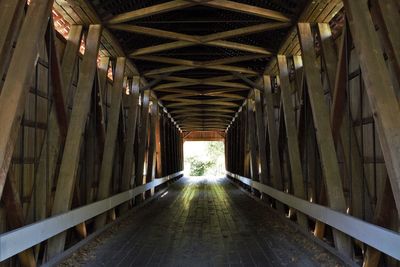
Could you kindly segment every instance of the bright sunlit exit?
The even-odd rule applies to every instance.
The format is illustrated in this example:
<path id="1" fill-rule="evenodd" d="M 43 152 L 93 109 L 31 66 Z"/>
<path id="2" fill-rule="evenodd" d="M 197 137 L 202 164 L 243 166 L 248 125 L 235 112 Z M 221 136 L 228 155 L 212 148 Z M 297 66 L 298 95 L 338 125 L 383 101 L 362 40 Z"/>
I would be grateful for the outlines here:
<path id="1" fill-rule="evenodd" d="M 184 166 L 185 176 L 198 177 L 202 176 L 212 178 L 219 178 L 224 176 L 225 170 L 224 142 L 218 141 L 186 141 L 184 144 Z"/>

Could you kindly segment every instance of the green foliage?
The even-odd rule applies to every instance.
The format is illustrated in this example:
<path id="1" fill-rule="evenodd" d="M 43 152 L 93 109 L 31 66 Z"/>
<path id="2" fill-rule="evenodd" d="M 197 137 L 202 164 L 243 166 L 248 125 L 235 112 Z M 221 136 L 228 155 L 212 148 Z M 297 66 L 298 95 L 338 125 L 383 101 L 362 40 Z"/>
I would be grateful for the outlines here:
<path id="1" fill-rule="evenodd" d="M 208 155 L 214 160 L 218 159 L 220 157 L 224 157 L 224 143 L 222 142 L 209 142 L 208 141 L 207 146 Z"/>
<path id="2" fill-rule="evenodd" d="M 198 142 L 194 141 L 185 143 L 185 169 L 189 171 L 188 175 L 193 176 L 223 176 L 225 167 L 224 154 L 224 142 L 204 142 L 202 141 Z"/>
<path id="3" fill-rule="evenodd" d="M 212 161 L 203 161 L 199 160 L 195 157 L 190 157 L 186 159 L 190 164 L 191 168 L 190 169 L 190 175 L 193 176 L 203 176 L 209 168 L 216 164 Z"/>

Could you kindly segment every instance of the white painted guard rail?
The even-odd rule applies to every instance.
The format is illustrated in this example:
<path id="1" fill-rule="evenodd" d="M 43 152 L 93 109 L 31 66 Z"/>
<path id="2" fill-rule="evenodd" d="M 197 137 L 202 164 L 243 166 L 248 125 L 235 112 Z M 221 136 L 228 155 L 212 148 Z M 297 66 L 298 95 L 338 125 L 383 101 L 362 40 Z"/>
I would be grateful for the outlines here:
<path id="1" fill-rule="evenodd" d="M 28 225 L 0 235 L 0 262 L 11 257 L 64 231 L 111 209 L 123 203 L 148 190 L 164 183 L 183 174 L 183 171 L 161 178 L 158 178 L 151 182 L 127 191 L 120 193 L 108 198 L 70 211 L 41 221 Z"/>
<path id="2" fill-rule="evenodd" d="M 400 234 L 373 224 L 366 222 L 354 217 L 331 209 L 296 197 L 287 193 L 275 189 L 271 187 L 233 173 L 226 171 L 227 175 L 248 185 L 297 210 L 326 224 L 331 226 L 344 233 L 400 261 Z"/>

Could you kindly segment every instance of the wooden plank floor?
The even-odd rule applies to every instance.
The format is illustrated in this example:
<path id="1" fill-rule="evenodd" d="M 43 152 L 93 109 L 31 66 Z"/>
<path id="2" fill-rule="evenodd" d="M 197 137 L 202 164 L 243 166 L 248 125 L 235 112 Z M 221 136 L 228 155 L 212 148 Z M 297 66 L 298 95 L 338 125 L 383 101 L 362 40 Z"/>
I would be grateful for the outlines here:
<path id="1" fill-rule="evenodd" d="M 95 241 L 90 243 L 65 261 L 62 265 L 109 266 L 343 266 L 342 262 L 337 258 L 298 231 L 264 205 L 251 198 L 232 184 L 226 179 L 219 179 L 183 178 L 170 187 L 166 195 L 141 209 L 109 231 L 103 234 Z"/>

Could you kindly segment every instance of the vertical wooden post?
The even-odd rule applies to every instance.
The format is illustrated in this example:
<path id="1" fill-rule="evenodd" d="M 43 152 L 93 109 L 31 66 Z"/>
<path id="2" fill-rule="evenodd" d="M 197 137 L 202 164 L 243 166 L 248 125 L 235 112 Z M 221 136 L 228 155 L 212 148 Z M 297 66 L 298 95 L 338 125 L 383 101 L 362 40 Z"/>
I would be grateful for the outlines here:
<path id="1" fill-rule="evenodd" d="M 328 106 L 324 97 L 323 89 L 320 77 L 319 69 L 314 47 L 314 39 L 311 30 L 310 24 L 306 23 L 298 23 L 298 30 L 304 67 L 304 70 L 313 117 L 315 127 L 318 146 L 321 160 L 322 169 L 325 180 L 325 186 L 330 207 L 341 212 L 346 212 L 347 208 L 343 191 L 342 181 L 341 177 L 329 118 L 330 118 Z M 337 230 L 333 229 L 335 244 L 338 250 L 347 255 L 352 256 L 352 251 L 351 242 L 350 238 Z"/>
<path id="2" fill-rule="evenodd" d="M 250 159 L 251 178 L 255 181 L 260 181 L 259 174 L 259 169 L 257 153 L 256 129 L 254 114 L 254 104 L 253 100 L 249 98 L 247 102 L 248 127 L 249 135 L 248 135 L 250 147 Z"/>
<path id="3" fill-rule="evenodd" d="M 280 73 L 281 93 L 282 106 L 284 113 L 284 121 L 286 130 L 288 151 L 289 163 L 295 197 L 296 196 L 300 198 L 305 199 L 304 179 L 301 164 L 299 148 L 299 145 L 297 137 L 297 132 L 296 121 L 295 117 L 294 108 L 292 104 L 290 83 L 289 78 L 289 73 L 287 63 L 286 56 L 282 55 L 278 55 L 277 60 Z M 304 229 L 308 229 L 308 225 L 307 218 L 305 215 L 298 212 L 298 222 Z M 268 92 L 271 89 L 267 89 Z M 267 81 L 269 80 L 267 77 Z"/>
<path id="4" fill-rule="evenodd" d="M 162 135 L 161 128 L 162 115 L 161 116 L 157 113 L 156 132 L 156 172 L 155 176 L 158 177 L 163 177 L 162 173 L 163 173 L 162 155 L 162 151 L 161 136 Z M 182 161 L 183 159 L 183 150 L 182 152 Z M 162 110 L 161 109 L 161 114 L 162 114 Z M 182 143 L 182 147 L 183 149 L 183 145 Z M 183 169 L 183 164 L 182 167 Z"/>
<path id="5" fill-rule="evenodd" d="M 121 104 L 122 94 L 124 90 L 123 86 L 126 61 L 126 58 L 122 57 L 118 57 L 116 63 L 111 99 L 111 107 L 109 113 L 109 118 L 107 126 L 105 142 L 101 166 L 99 183 L 98 200 L 106 199 L 110 195 L 110 191 L 115 151 L 116 146 L 120 111 L 121 111 Z M 95 229 L 100 229 L 106 224 L 107 216 L 107 212 L 96 217 L 95 224 Z"/>
<path id="6" fill-rule="evenodd" d="M 267 183 L 268 171 L 267 153 L 266 146 L 266 132 L 263 117 L 261 93 L 259 90 L 254 89 L 255 103 L 255 107 L 257 130 L 257 134 L 260 160 L 262 173 L 260 178 L 263 178 L 263 183 Z M 273 176 L 272 183 L 273 187 L 281 191 L 283 187 L 282 181 L 279 176 Z M 281 213 L 285 212 L 283 203 L 277 202 L 276 203 L 277 208 Z M 268 181 L 269 184 L 272 181 Z"/>
<path id="7" fill-rule="evenodd" d="M 102 28 L 100 25 L 91 25 L 87 36 L 85 53 L 80 71 L 79 79 L 77 89 L 74 98 L 74 105 L 72 111 L 62 159 L 60 169 L 52 212 L 53 216 L 64 212 L 70 209 L 79 162 L 81 146 L 83 139 L 83 135 L 87 118 L 90 108 L 90 100 L 96 68 L 97 57 Z M 47 257 L 51 258 L 64 250 L 66 233 L 64 232 L 48 240 L 48 246 Z"/>
<path id="8" fill-rule="evenodd" d="M 248 99 L 247 102 L 243 109 L 242 113 L 243 115 L 243 120 L 242 125 L 244 129 L 245 135 L 245 152 L 244 167 L 244 171 L 245 177 L 251 177 L 251 173 L 250 152 L 250 130 L 248 126 L 249 125 L 248 118 Z M 234 146 L 234 142 L 232 142 L 232 146 Z M 234 161 L 232 158 L 232 165 Z M 233 147 L 232 150 L 233 152 Z"/>
<path id="9" fill-rule="evenodd" d="M 396 205 L 397 211 L 400 212 L 400 129 L 399 124 L 400 112 L 400 108 L 382 52 L 376 32 L 368 9 L 367 2 L 343 0 L 345 7 L 356 50 L 360 60 L 360 65 L 363 76 L 366 89 L 379 138 L 393 193 Z"/>
<path id="10" fill-rule="evenodd" d="M 32 213 L 34 208 L 36 209 L 36 220 L 40 220 L 47 217 L 47 211 L 50 205 L 50 199 L 47 199 L 50 195 L 51 182 L 54 178 L 60 151 L 66 136 L 62 137 L 58 125 L 55 106 L 53 105 L 50 112 L 48 120 L 48 127 L 44 141 L 45 146 L 43 146 L 40 156 L 36 176 L 37 178 L 32 198 L 35 203 L 34 207 L 32 206 Z M 61 69 L 63 84 L 62 88 L 63 92 L 64 103 L 67 103 L 68 97 L 66 96 L 70 95 L 70 90 L 79 49 L 82 31 L 82 25 L 72 25 L 64 53 Z M 50 188 L 48 188 L 48 183 L 50 183 Z M 44 147 L 48 144 L 48 148 Z M 47 181 L 48 178 L 51 181 Z"/>
<path id="11" fill-rule="evenodd" d="M 257 89 L 253 89 L 255 101 L 255 109 L 256 127 L 257 131 L 256 134 L 258 142 L 258 146 L 259 156 L 261 168 L 260 178 L 261 182 L 265 184 L 269 184 L 270 183 L 268 175 L 268 165 L 266 152 L 265 133 L 265 126 L 263 122 L 263 118 L 262 114 L 263 114 L 261 99 L 261 94 L 259 90 Z M 273 181 L 275 187 L 279 185 L 274 183 L 277 181 Z M 238 132 L 240 132 L 239 130 L 238 128 Z"/>
<path id="12" fill-rule="evenodd" d="M 274 104 L 272 91 L 271 84 L 271 80 L 270 76 L 266 75 L 263 78 L 265 92 L 264 90 L 265 112 L 267 120 L 268 135 L 270 147 L 271 167 L 271 171 L 272 179 L 276 180 L 277 182 L 280 181 L 280 187 L 276 187 L 281 190 L 283 185 L 282 182 L 281 166 L 279 154 L 278 141 L 276 125 L 275 119 Z"/>
<path id="13" fill-rule="evenodd" d="M 137 120 L 138 109 L 139 101 L 139 93 L 140 77 L 137 76 L 132 79 L 132 87 L 131 94 L 128 96 L 129 102 L 128 119 L 126 136 L 127 136 L 125 147 L 124 159 L 122 177 L 122 181 L 121 190 L 125 191 L 129 190 L 132 184 L 135 170 L 135 161 L 134 144 L 136 136 Z M 128 207 L 128 203 L 124 203 L 121 207 L 121 212 L 127 211 Z"/>
<path id="14" fill-rule="evenodd" d="M 337 108 L 333 109 L 336 113 L 331 113 L 332 135 L 336 144 L 340 144 L 342 149 L 347 173 L 351 178 L 352 195 L 351 204 L 351 214 L 362 219 L 362 195 L 364 194 L 363 181 L 364 177 L 361 171 L 363 167 L 359 147 L 357 144 L 357 137 L 353 128 L 349 128 L 350 122 L 349 110 L 345 108 L 345 93 L 347 80 L 345 68 L 347 63 L 344 57 L 346 47 L 346 30 L 344 30 L 339 51 L 340 55 L 340 66 L 330 30 L 329 24 L 323 23 L 318 23 L 318 33 L 320 37 L 324 63 L 328 80 L 328 84 L 331 91 L 331 95 L 334 95 L 334 103 L 342 102 L 334 106 L 343 105 L 341 110 Z M 349 143 L 349 135 L 354 142 Z M 369 199 L 367 196 L 366 204 L 369 205 Z"/>
<path id="15" fill-rule="evenodd" d="M 34 72 L 31 70 L 34 68 L 37 57 L 37 46 L 31 44 L 37 44 L 43 39 L 46 28 L 45 26 L 48 21 L 53 1 L 48 0 L 46 1 L 36 1 L 32 2 L 24 21 L 19 35 L 17 43 L 7 74 L 6 79 L 0 97 L 0 124 L 2 128 L 0 136 L 0 199 L 2 195 L 4 186 L 19 130 L 22 117 L 24 111 L 27 93 Z"/>
<path id="16" fill-rule="evenodd" d="M 150 130 L 149 134 L 150 134 L 149 138 L 150 138 L 149 142 L 147 171 L 146 172 L 146 183 L 148 183 L 154 180 L 155 178 L 156 156 L 156 126 L 158 118 L 158 101 L 155 99 L 153 99 L 150 111 L 151 112 L 150 123 Z M 151 197 L 154 193 L 154 187 L 151 191 Z"/>
<path id="17" fill-rule="evenodd" d="M 139 145 L 138 150 L 138 164 L 136 169 L 136 173 L 135 186 L 139 186 L 143 184 L 144 181 L 143 178 L 144 163 L 148 133 L 149 108 L 150 96 L 150 90 L 145 90 L 143 93 L 141 113 L 141 118 L 139 126 L 139 132 L 138 141 Z M 142 199 L 139 195 L 136 199 L 139 201 Z"/>
<path id="18" fill-rule="evenodd" d="M 162 177 L 167 175 L 168 173 L 168 163 L 167 158 L 168 160 L 167 147 L 167 136 L 166 132 L 167 126 L 166 114 L 164 112 L 162 115 L 161 134 L 162 141 L 161 144 L 161 148 L 162 156 L 161 154 L 162 164 Z"/>

